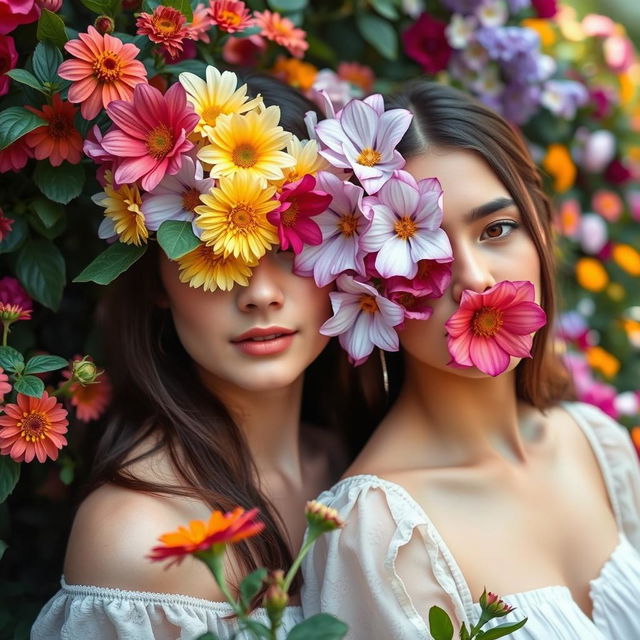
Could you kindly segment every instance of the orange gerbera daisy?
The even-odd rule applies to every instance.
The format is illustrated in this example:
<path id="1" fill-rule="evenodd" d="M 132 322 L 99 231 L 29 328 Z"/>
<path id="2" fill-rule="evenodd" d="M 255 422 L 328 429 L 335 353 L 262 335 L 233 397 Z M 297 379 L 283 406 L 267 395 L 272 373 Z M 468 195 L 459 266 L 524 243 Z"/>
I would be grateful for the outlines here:
<path id="1" fill-rule="evenodd" d="M 286 58 L 283 56 L 279 56 L 272 70 L 273 75 L 290 85 L 304 92 L 310 90 L 316 78 L 318 72 L 317 68 L 313 65 L 294 58 Z"/>
<path id="2" fill-rule="evenodd" d="M 292 21 L 287 18 L 282 17 L 279 13 L 266 10 L 262 12 L 256 11 L 254 13 L 256 25 L 262 29 L 260 35 L 284 47 L 295 57 L 302 58 L 305 52 L 308 48 L 308 44 L 305 39 L 307 35 L 305 31 L 295 27 Z"/>
<path id="3" fill-rule="evenodd" d="M 134 86 L 141 82 L 146 82 L 146 71 L 142 62 L 135 59 L 140 51 L 138 47 L 130 43 L 125 44 L 119 39 L 108 34 L 101 35 L 93 26 L 88 26 L 88 32 L 78 34 L 78 38 L 65 43 L 65 50 L 76 58 L 62 63 L 57 70 L 59 76 L 73 83 L 68 91 L 68 100 L 73 103 L 81 103 L 81 114 L 86 120 L 91 120 L 114 99 L 131 100 Z"/>
<path id="4" fill-rule="evenodd" d="M 59 449 L 66 445 L 67 441 L 63 434 L 67 433 L 67 412 L 55 397 L 50 397 L 45 390 L 41 398 L 36 398 L 18 393 L 17 398 L 17 404 L 8 404 L 4 406 L 4 415 L 0 416 L 0 454 L 9 455 L 16 462 L 30 462 L 36 457 L 42 464 L 49 456 L 53 461 L 57 459 Z"/>
<path id="5" fill-rule="evenodd" d="M 26 135 L 26 142 L 33 151 L 35 158 L 39 160 L 48 159 L 52 166 L 59 166 L 64 160 L 72 164 L 76 164 L 80 162 L 83 143 L 83 138 L 74 125 L 74 119 L 78 109 L 68 102 L 63 102 L 59 94 L 54 94 L 52 98 L 52 105 L 44 105 L 41 111 L 29 106 L 25 107 L 30 111 L 48 122 L 48 124 L 37 128 Z"/>
<path id="6" fill-rule="evenodd" d="M 255 519 L 259 509 L 245 510 L 237 506 L 232 512 L 213 511 L 208 521 L 192 520 L 187 527 L 180 526 L 177 531 L 163 534 L 158 539 L 162 544 L 152 548 L 149 559 L 153 561 L 162 561 L 169 558 L 174 558 L 169 566 L 182 561 L 186 555 L 209 551 L 219 554 L 224 550 L 225 545 L 235 543 L 258 534 L 264 529 L 265 524 Z"/>
<path id="7" fill-rule="evenodd" d="M 210 0 L 210 6 L 209 10 L 212 21 L 220 30 L 229 33 L 233 33 L 241 31 L 253 25 L 254 21 L 244 2 L 237 0 Z"/>
<path id="8" fill-rule="evenodd" d="M 176 58 L 183 50 L 183 39 L 191 37 L 191 33 L 186 24 L 186 18 L 180 11 L 171 7 L 160 5 L 154 9 L 153 14 L 141 13 L 137 19 L 136 23 L 138 35 L 145 35 L 153 42 L 161 45 L 172 58 Z"/>

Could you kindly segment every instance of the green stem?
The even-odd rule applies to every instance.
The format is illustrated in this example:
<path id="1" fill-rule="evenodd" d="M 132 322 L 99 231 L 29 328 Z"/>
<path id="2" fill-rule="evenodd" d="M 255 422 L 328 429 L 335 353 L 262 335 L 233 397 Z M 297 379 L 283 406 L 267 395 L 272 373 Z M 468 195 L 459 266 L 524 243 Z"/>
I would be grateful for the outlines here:
<path id="1" fill-rule="evenodd" d="M 223 554 L 213 552 L 209 552 L 194 554 L 198 558 L 206 564 L 212 573 L 216 582 L 217 583 L 226 599 L 233 608 L 235 614 L 242 619 L 246 618 L 244 612 L 238 603 L 231 594 L 225 581 L 222 559 Z"/>
<path id="2" fill-rule="evenodd" d="M 68 391 L 70 387 L 75 381 L 72 377 L 60 387 L 49 394 L 50 396 L 57 397 L 64 394 Z"/>
<path id="3" fill-rule="evenodd" d="M 291 566 L 284 580 L 283 589 L 288 594 L 290 586 L 298 570 L 302 561 L 320 534 L 314 536 L 310 536 L 300 550 L 297 556 Z"/>
<path id="4" fill-rule="evenodd" d="M 8 337 L 9 329 L 9 323 L 5 322 L 3 324 L 3 335 L 2 346 L 7 346 Z"/>

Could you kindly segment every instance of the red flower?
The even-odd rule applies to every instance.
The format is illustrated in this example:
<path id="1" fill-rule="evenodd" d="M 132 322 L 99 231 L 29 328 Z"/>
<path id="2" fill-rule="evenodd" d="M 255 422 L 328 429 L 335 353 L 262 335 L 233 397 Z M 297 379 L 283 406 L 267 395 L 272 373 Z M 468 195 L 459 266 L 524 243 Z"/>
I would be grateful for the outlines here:
<path id="1" fill-rule="evenodd" d="M 185 26 L 186 20 L 184 15 L 176 9 L 171 7 L 160 5 L 155 8 L 153 14 L 141 13 L 136 22 L 137 30 L 137 35 L 146 35 L 151 41 L 162 45 L 172 58 L 176 58 L 183 50 L 182 40 L 190 37 L 190 30 Z"/>
<path id="2" fill-rule="evenodd" d="M 13 38 L 9 36 L 0 35 L 0 96 L 5 95 L 9 89 L 10 78 L 4 74 L 15 67 L 18 59 L 18 56 Z"/>
<path id="3" fill-rule="evenodd" d="M 33 157 L 32 151 L 25 141 L 25 136 L 17 140 L 4 149 L 0 151 L 0 173 L 4 173 L 10 171 L 18 171 L 24 167 L 29 159 Z"/>
<path id="4" fill-rule="evenodd" d="M 267 45 L 266 41 L 259 35 L 252 35 L 248 37 L 238 38 L 229 38 L 224 44 L 222 48 L 222 56 L 225 61 L 230 64 L 247 67 L 255 66 L 262 55 L 266 51 Z"/>
<path id="5" fill-rule="evenodd" d="M 631 177 L 631 172 L 619 158 L 615 158 L 608 166 L 604 174 L 605 179 L 616 185 L 620 185 L 626 183 Z"/>
<path id="6" fill-rule="evenodd" d="M 14 30 L 18 25 L 28 24 L 36 21 L 40 15 L 40 9 L 33 0 L 0 0 L 0 34 L 7 34 Z"/>
<path id="7" fill-rule="evenodd" d="M 437 73 L 447 67 L 452 51 L 445 34 L 447 23 L 438 20 L 424 12 L 413 25 L 403 32 L 402 37 L 406 54 L 421 65 L 424 72 L 430 74 Z"/>
<path id="8" fill-rule="evenodd" d="M 2 242 L 9 234 L 12 228 L 14 221 L 15 220 L 5 217 L 4 213 L 2 209 L 0 209 L 0 242 Z"/>
<path id="9" fill-rule="evenodd" d="M 558 10 L 557 0 L 532 0 L 532 4 L 539 18 L 553 18 L 557 14 Z"/>

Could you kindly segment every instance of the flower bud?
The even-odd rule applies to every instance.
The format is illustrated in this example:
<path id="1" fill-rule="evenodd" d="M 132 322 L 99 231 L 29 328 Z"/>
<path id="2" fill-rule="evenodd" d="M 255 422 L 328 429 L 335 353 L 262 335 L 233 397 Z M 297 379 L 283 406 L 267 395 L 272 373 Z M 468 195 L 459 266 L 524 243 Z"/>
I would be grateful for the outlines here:
<path id="1" fill-rule="evenodd" d="M 78 382 L 83 386 L 94 383 L 102 372 L 98 370 L 94 362 L 90 361 L 89 356 L 85 356 L 80 360 L 74 360 L 72 363 L 72 375 L 74 380 Z"/>
<path id="2" fill-rule="evenodd" d="M 515 609 L 515 607 L 513 607 L 504 602 L 499 596 L 491 592 L 487 593 L 486 588 L 480 597 L 479 602 L 484 615 L 485 614 L 491 618 L 502 617 L 506 615 Z"/>
<path id="3" fill-rule="evenodd" d="M 284 587 L 284 572 L 281 570 L 275 570 L 270 573 L 266 580 L 268 587 L 263 600 L 263 604 L 274 627 L 279 625 L 285 608 L 287 606 L 289 599 Z"/>
<path id="4" fill-rule="evenodd" d="M 105 15 L 101 15 L 96 18 L 94 22 L 94 26 L 99 33 L 103 35 L 113 33 L 115 26 L 114 20 L 110 17 Z"/>
<path id="5" fill-rule="evenodd" d="M 36 3 L 41 9 L 45 9 L 54 13 L 59 11 L 62 6 L 63 0 L 37 0 Z"/>
<path id="6" fill-rule="evenodd" d="M 341 527 L 345 524 L 340 518 L 337 510 L 330 508 L 315 500 L 306 502 L 305 515 L 309 528 L 313 531 L 320 533 L 328 532 Z"/>

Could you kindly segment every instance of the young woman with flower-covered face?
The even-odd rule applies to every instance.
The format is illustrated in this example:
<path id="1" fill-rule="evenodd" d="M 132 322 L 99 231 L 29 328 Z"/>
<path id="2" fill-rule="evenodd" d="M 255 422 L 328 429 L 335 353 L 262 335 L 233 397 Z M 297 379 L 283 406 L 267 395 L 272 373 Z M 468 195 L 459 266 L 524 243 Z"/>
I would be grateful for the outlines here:
<path id="1" fill-rule="evenodd" d="M 147 558 L 159 535 L 192 520 L 207 520 L 212 509 L 258 508 L 266 529 L 259 535 L 237 545 L 226 559 L 226 572 L 233 591 L 242 577 L 257 567 L 288 568 L 304 537 L 304 504 L 337 479 L 346 466 L 351 443 L 338 434 L 358 393 L 350 386 L 351 372 L 340 349 L 318 330 L 330 314 L 329 287 L 319 288 L 313 279 L 292 273 L 294 249 L 309 241 L 319 241 L 308 218 L 302 229 L 293 215 L 284 231 L 248 207 L 252 191 L 271 197 L 275 190 L 256 177 L 246 182 L 243 200 L 229 213 L 215 217 L 223 190 L 230 199 L 237 183 L 208 180 L 197 155 L 191 155 L 178 173 L 167 176 L 142 197 L 141 209 L 152 232 L 166 219 L 193 220 L 193 205 L 198 206 L 196 226 L 203 240 L 222 226 L 239 248 L 237 255 L 213 254 L 212 245 L 200 244 L 192 253 L 173 261 L 153 242 L 142 259 L 114 283 L 103 311 L 114 398 L 111 420 L 98 445 L 88 491 L 74 522 L 64 566 L 62 588 L 43 609 L 33 629 L 33 638 L 195 638 L 210 630 L 224 639 L 238 630 L 230 608 L 205 565 L 191 558 L 168 570 Z M 330 197 L 314 191 L 317 152 L 290 139 L 288 148 L 296 159 L 281 172 L 280 198 L 301 209 L 300 220 L 325 208 Z M 183 82 L 194 99 L 194 109 L 201 117 L 200 128 L 213 127 L 211 100 L 228 98 L 226 105 L 232 113 L 250 112 L 251 103 L 236 87 L 235 76 L 209 69 L 206 81 L 190 75 Z M 254 105 L 280 105 L 280 126 L 302 138 L 306 135 L 302 116 L 312 106 L 295 91 L 271 79 L 256 77 L 249 79 L 250 92 L 263 96 Z M 259 259 L 242 257 L 260 241 L 235 231 L 251 217 L 271 241 Z M 295 589 L 282 621 L 285 632 L 302 618 Z M 113 210 L 119 192 L 115 186 L 95 201 Z M 91 148 L 96 157 L 105 157 L 109 132 Z M 114 220 L 109 218 L 100 231 L 105 236 L 127 219 Z M 254 615 L 266 623 L 266 612 L 258 606 Z M 216 84 L 218 89 L 207 94 L 205 83 Z M 200 143 L 204 155 L 213 149 Z"/>
<path id="2" fill-rule="evenodd" d="M 408 175 L 395 174 L 368 200 L 370 226 L 360 245 L 367 269 L 354 278 L 370 284 L 377 311 L 361 302 L 358 318 L 375 314 L 383 322 L 383 305 L 399 304 L 405 317 L 394 324 L 402 360 L 389 360 L 390 410 L 343 479 L 319 498 L 346 519 L 345 527 L 318 542 L 305 562 L 304 614 L 327 611 L 350 623 L 349 638 L 429 639 L 429 608 L 437 604 L 451 616 L 455 628 L 477 624 L 481 609 L 478 599 L 486 587 L 517 609 L 482 628 L 528 619 L 517 638 L 626 639 L 640 637 L 636 608 L 640 593 L 640 478 L 638 462 L 625 430 L 592 406 L 567 401 L 568 387 L 564 369 L 555 356 L 549 329 L 554 306 L 553 245 L 549 205 L 534 166 L 516 133 L 497 115 L 452 88 L 420 81 L 389 102 L 409 110 L 414 117 L 397 150 L 405 156 Z M 405 268 L 403 253 L 430 238 L 419 222 L 419 191 L 440 198 L 444 215 L 433 213 L 449 239 L 453 262 L 423 260 L 398 296 L 393 273 Z M 350 327 L 333 292 L 335 314 L 322 331 L 340 336 L 354 361 L 358 342 L 381 342 L 375 330 L 358 334 L 357 321 Z M 440 289 L 423 294 L 429 273 Z M 380 256 L 388 239 L 397 255 Z M 387 218 L 395 220 L 387 237 L 383 231 Z"/>

